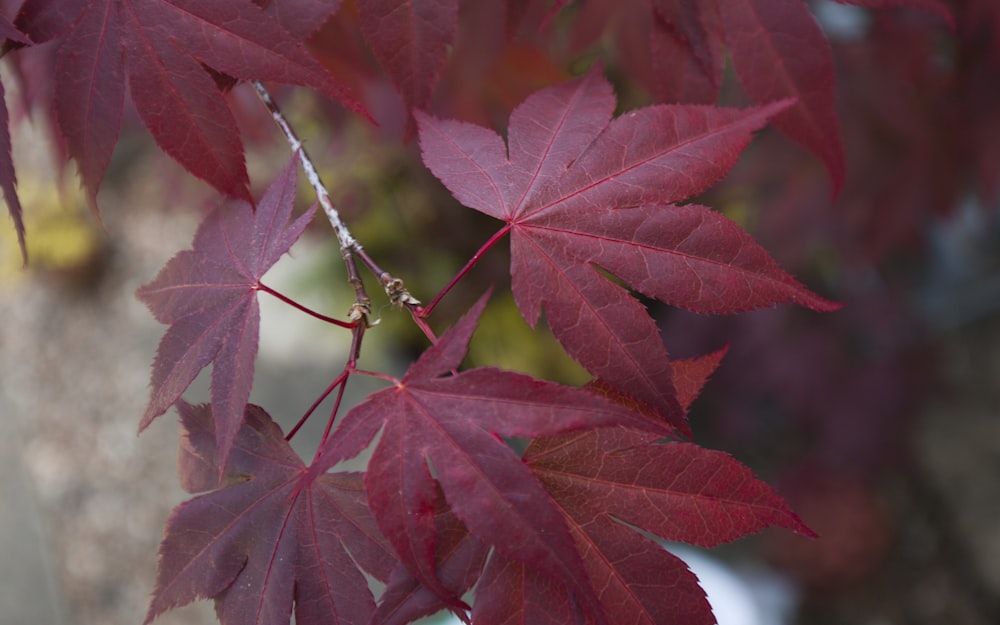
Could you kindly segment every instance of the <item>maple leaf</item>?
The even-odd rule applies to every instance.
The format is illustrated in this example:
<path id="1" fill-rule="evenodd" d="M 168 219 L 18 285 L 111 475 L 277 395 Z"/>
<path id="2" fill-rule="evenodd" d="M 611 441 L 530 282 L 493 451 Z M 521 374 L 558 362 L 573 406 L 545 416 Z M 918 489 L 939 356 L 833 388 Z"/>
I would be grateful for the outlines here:
<path id="1" fill-rule="evenodd" d="M 212 361 L 211 401 L 221 468 L 236 437 L 251 389 L 259 334 L 260 311 L 256 296 L 261 277 L 291 246 L 300 235 L 312 217 L 315 207 L 289 224 L 295 195 L 297 161 L 294 157 L 266 191 L 255 210 L 246 202 L 233 200 L 218 207 L 207 216 L 196 232 L 191 250 L 179 252 L 159 273 L 154 280 L 137 291 L 137 297 L 150 308 L 157 320 L 171 326 L 161 340 L 153 365 L 150 400 L 140 424 L 140 431 L 177 401 L 201 370 Z"/>
<path id="2" fill-rule="evenodd" d="M 250 0 L 94 0 L 26 0 L 15 23 L 37 43 L 60 38 L 54 69 L 56 117 L 71 156 L 77 161 L 84 184 L 93 201 L 119 136 L 127 81 L 136 110 L 160 147 L 190 171 L 229 196 L 251 201 L 242 145 L 234 119 L 221 92 L 205 66 L 240 79 L 255 79 L 314 87 L 328 96 L 363 114 L 363 109 L 280 23 Z"/>
<path id="3" fill-rule="evenodd" d="M 739 226 L 703 206 L 673 204 L 705 190 L 727 172 L 756 129 L 789 104 L 784 102 L 746 111 L 698 106 L 655 106 L 633 111 L 611 121 L 615 100 L 610 86 L 596 70 L 583 77 L 533 94 L 512 113 L 509 128 L 510 157 L 502 139 L 493 130 L 455 121 L 443 121 L 419 112 L 417 117 L 423 161 L 461 203 L 506 222 L 510 234 L 512 287 L 517 306 L 533 328 L 544 308 L 549 327 L 568 353 L 603 383 L 639 401 L 684 432 L 688 431 L 672 380 L 671 365 L 654 322 L 640 302 L 601 272 L 608 272 L 645 295 L 701 313 L 731 313 L 782 302 L 795 302 L 820 311 L 837 307 L 810 292 L 784 272 Z"/>
<path id="4" fill-rule="evenodd" d="M 412 365 L 396 386 L 375 393 L 345 416 L 324 452 L 328 465 L 361 452 L 382 431 L 365 473 L 368 501 L 382 531 L 412 575 L 453 609 L 462 610 L 466 607 L 437 575 L 434 552 L 436 543 L 435 510 L 438 495 L 435 476 L 451 509 L 475 536 L 518 561 L 529 562 L 543 574 L 563 580 L 585 603 L 593 593 L 582 572 L 581 561 L 559 512 L 515 452 L 497 435 L 527 438 L 579 429 L 625 424 L 664 435 L 668 429 L 597 395 L 493 368 L 478 368 L 439 378 L 459 366 L 486 300 L 485 296 Z"/>
<path id="5" fill-rule="evenodd" d="M 619 23 L 618 43 L 631 75 L 648 84 L 660 101 L 713 104 L 720 94 L 727 47 L 737 77 L 749 96 L 759 103 L 795 97 L 796 103 L 774 119 L 774 125 L 824 161 L 837 192 L 845 178 L 844 156 L 836 110 L 834 63 L 827 39 L 803 0 L 654 0 L 650 3 L 623 3 L 612 0 L 599 0 L 583 5 L 579 19 L 582 24 L 577 49 L 597 38 L 609 23 Z M 835 0 L 841 3 L 873 8 L 907 7 L 939 15 L 954 29 L 954 20 L 946 3 L 941 0 Z"/>
<path id="6" fill-rule="evenodd" d="M 471 534 L 449 508 L 441 506 L 435 517 L 435 530 L 439 539 L 435 547 L 436 571 L 441 583 L 455 596 L 460 596 L 471 588 L 480 577 L 489 551 L 488 546 Z M 400 563 L 394 568 L 384 591 L 379 599 L 375 614 L 370 625 L 404 625 L 416 619 L 436 613 L 451 606 L 410 575 L 406 567 Z M 459 612 L 459 617 L 465 619 L 465 612 Z"/>
<path id="7" fill-rule="evenodd" d="M 255 0 L 256 3 L 264 7 L 267 12 L 275 17 L 279 24 L 295 37 L 300 40 L 305 40 L 323 26 L 324 22 L 339 9 L 342 0 Z"/>
<path id="8" fill-rule="evenodd" d="M 6 94 L 1 80 L 0 83 L 0 184 L 19 243 L 23 263 L 27 265 L 28 257 L 25 236 L 25 227 L 23 219 L 23 211 L 16 190 L 16 177 L 12 155 L 12 146 L 9 125 L 9 115 L 5 100 Z"/>
<path id="9" fill-rule="evenodd" d="M 653 20 L 650 25 L 649 42 L 651 69 L 654 75 L 654 91 L 658 100 L 666 102 L 713 104 L 717 101 L 721 87 L 725 62 L 724 44 L 720 36 L 721 26 L 718 6 L 713 2 L 700 2 L 689 0 L 653 0 Z"/>
<path id="10" fill-rule="evenodd" d="M 387 579 L 394 559 L 390 548 L 378 533 L 365 502 L 361 474 L 351 473 L 323 473 L 305 466 L 285 440 L 280 429 L 261 408 L 249 404 L 221 483 L 218 478 L 220 459 L 212 431 L 212 416 L 207 405 L 193 406 L 182 401 L 177 404 L 183 427 L 180 469 L 185 486 L 196 492 L 214 483 L 220 488 L 181 504 L 170 515 L 161 547 L 156 586 L 144 623 L 149 623 L 164 611 L 203 598 L 215 598 L 217 613 L 223 625 L 267 625 L 288 623 L 294 606 L 296 624 L 307 625 L 334 622 L 358 625 L 367 624 L 374 610 L 374 601 L 359 565 L 383 581 Z"/>
<path id="11" fill-rule="evenodd" d="M 442 73 L 447 57 L 448 48 L 454 43 L 458 16 L 458 0 L 368 0 L 359 4 L 362 32 L 371 49 L 403 96 L 408 108 L 428 106 L 434 88 Z"/>
<path id="12" fill-rule="evenodd" d="M 833 57 L 828 43 L 818 23 L 802 0 L 726 0 L 720 13 L 725 39 L 730 50 L 736 75 L 750 96 L 758 102 L 794 97 L 799 103 L 774 119 L 773 124 L 821 158 L 830 173 L 835 191 L 841 187 L 844 177 L 844 157 L 835 105 L 835 82 Z"/>
<path id="13" fill-rule="evenodd" d="M 778 128 L 823 160 L 837 190 L 844 179 L 844 160 L 834 96 L 834 63 L 828 42 L 803 0 L 722 0 L 707 2 L 700 0 L 654 0 L 649 3 L 623 3 L 612 0 L 599 0 L 585 4 L 580 12 L 576 49 L 596 40 L 610 24 L 617 24 L 617 43 L 627 71 L 664 101 L 712 104 L 719 98 L 727 48 L 736 74 L 749 96 L 759 104 L 793 97 L 796 102 L 773 120 Z"/>
<path id="14" fill-rule="evenodd" d="M 656 625 L 664 623 L 707 624 L 715 622 L 703 592 L 684 563 L 638 531 L 642 530 L 667 540 L 712 547 L 773 525 L 808 535 L 814 535 L 769 486 L 755 479 L 749 470 L 725 454 L 686 443 L 653 444 L 651 436 L 617 428 L 537 440 L 529 446 L 523 459 L 545 486 L 565 516 L 600 602 L 611 622 Z M 552 624 L 574 622 L 574 605 L 564 588 L 540 578 L 533 569 L 493 555 L 477 588 L 474 617 L 478 625 L 513 622 Z"/>
<path id="15" fill-rule="evenodd" d="M 9 114 L 6 104 L 6 94 L 2 81 L 0 81 L 0 189 L 2 189 L 9 213 L 14 225 L 21 253 L 23 263 L 27 265 L 28 257 L 25 236 L 25 226 L 23 220 L 23 211 L 16 190 L 16 177 L 12 155 L 12 145 L 9 126 Z M 0 15 L 0 37 L 7 41 L 11 41 L 23 44 L 30 42 L 5 16 Z"/>
<path id="16" fill-rule="evenodd" d="M 685 410 L 689 409 L 694 400 L 700 395 L 702 389 L 710 376 L 714 373 L 722 359 L 728 351 L 728 346 L 714 352 L 698 357 L 673 361 L 675 387 L 677 387 L 679 401 Z"/>

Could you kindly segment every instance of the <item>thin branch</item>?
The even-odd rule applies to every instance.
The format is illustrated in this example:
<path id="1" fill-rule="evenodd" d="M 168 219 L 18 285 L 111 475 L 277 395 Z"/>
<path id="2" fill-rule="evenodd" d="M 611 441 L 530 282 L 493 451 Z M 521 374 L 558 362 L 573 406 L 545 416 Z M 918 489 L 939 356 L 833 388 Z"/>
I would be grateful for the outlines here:
<path id="1" fill-rule="evenodd" d="M 356 254 L 369 267 L 378 278 L 391 302 L 398 306 L 408 305 L 417 306 L 420 302 L 409 294 L 401 280 L 380 269 L 364 251 L 361 245 L 352 235 L 331 201 L 329 194 L 306 150 L 264 85 L 259 81 L 250 81 L 256 92 L 285 136 L 293 152 L 297 154 L 309 181 L 314 190 L 319 202 L 335 231 L 349 271 L 349 280 L 356 291 L 356 300 L 351 312 L 352 321 L 370 315 L 370 300 L 366 295 L 355 265 L 349 259 Z"/>
<path id="2" fill-rule="evenodd" d="M 415 307 L 420 305 L 420 301 L 413 297 L 404 286 L 402 280 L 394 277 L 389 273 L 384 271 L 363 249 L 359 248 L 355 251 L 358 257 L 373 274 L 377 277 L 387 294 L 392 304 L 398 307 L 406 306 L 411 307 Z"/>
<path id="3" fill-rule="evenodd" d="M 328 192 L 311 160 L 301 142 L 264 85 L 259 81 L 250 81 L 261 100 L 271 113 L 272 117 L 283 133 L 293 152 L 297 154 L 309 181 L 315 192 L 319 203 L 323 209 L 335 231 L 339 242 L 342 249 L 354 249 L 358 244 L 341 218 L 338 211 L 333 205 Z"/>
<path id="4" fill-rule="evenodd" d="M 349 276 L 348 280 L 355 292 L 355 301 L 350 310 L 348 315 L 351 320 L 356 322 L 364 320 L 366 325 L 369 324 L 369 319 L 371 312 L 371 301 L 367 294 L 360 276 L 354 256 L 349 248 L 341 248 L 341 253 L 348 271 Z"/>

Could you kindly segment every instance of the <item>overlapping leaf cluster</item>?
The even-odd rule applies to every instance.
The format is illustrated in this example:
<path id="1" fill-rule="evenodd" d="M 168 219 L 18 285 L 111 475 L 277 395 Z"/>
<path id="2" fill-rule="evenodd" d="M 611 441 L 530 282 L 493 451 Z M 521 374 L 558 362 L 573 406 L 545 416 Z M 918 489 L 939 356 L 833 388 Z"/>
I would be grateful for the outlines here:
<path id="1" fill-rule="evenodd" d="M 236 78 L 309 86 L 364 115 L 365 107 L 312 56 L 303 42 L 339 7 L 339 1 L 27 0 L 14 20 L 0 20 L 9 49 L 53 41 L 54 116 L 86 188 L 94 199 L 117 142 L 129 92 L 137 114 L 164 151 L 231 199 L 204 218 L 190 250 L 179 253 L 138 295 L 168 328 L 154 361 L 151 396 L 142 427 L 176 404 L 183 423 L 181 481 L 196 497 L 178 506 L 168 522 L 148 623 L 170 608 L 211 597 L 222 623 L 321 623 L 404 623 L 445 608 L 477 623 L 713 623 L 713 617 L 693 574 L 649 536 L 711 547 L 772 525 L 810 534 L 777 494 L 731 457 L 681 440 L 690 433 L 686 412 L 722 354 L 689 361 L 672 360 L 639 295 L 701 313 L 734 313 L 787 302 L 822 311 L 836 308 L 791 278 L 738 225 L 708 208 L 687 202 L 723 178 L 757 130 L 771 120 L 822 158 L 839 186 L 843 161 L 833 104 L 833 68 L 826 42 L 801 0 L 660 0 L 649 3 L 583 3 L 575 16 L 582 42 L 595 15 L 608 22 L 648 21 L 644 39 L 676 80 L 658 83 L 663 98 L 704 103 L 649 106 L 613 117 L 617 102 L 600 69 L 533 94 L 512 112 L 505 139 L 490 128 L 434 116 L 433 98 L 460 23 L 458 0 L 381 0 L 351 4 L 360 33 L 414 115 L 424 163 L 463 205 L 501 221 L 497 234 L 509 236 L 513 298 L 532 327 L 543 317 L 565 350 L 594 377 L 585 388 L 570 387 L 490 367 L 461 367 L 488 297 L 483 297 L 398 378 L 340 417 L 311 463 L 302 461 L 264 408 L 248 404 L 258 339 L 261 278 L 304 231 L 312 212 L 293 219 L 296 180 L 294 160 L 256 202 L 250 193 L 241 140 L 223 94 Z M 724 48 L 757 107 L 733 109 L 712 106 L 721 88 Z M 1 125 L 0 180 L 19 231 L 23 232 L 5 123 Z M 565 3 L 512 2 L 501 4 L 510 24 L 531 15 L 548 25 Z M 206 365 L 212 364 L 211 403 L 195 407 L 181 397 Z M 906 5 L 942 12 L 937 0 L 857 0 L 863 6 Z M 336 465 L 374 446 L 364 474 L 339 471 Z M 377 599 L 370 591 L 366 573 L 386 585 Z M 510 439 L 531 440 L 521 455 Z M 342 376 L 360 375 L 350 362 Z"/>
<path id="2" fill-rule="evenodd" d="M 579 79 L 540 91 L 515 111 L 510 126 L 510 157 L 498 135 L 484 128 L 418 115 L 424 160 L 464 203 L 502 219 L 511 236 L 514 296 L 532 323 L 543 309 L 560 342 L 596 376 L 591 388 L 572 388 L 489 367 L 459 371 L 486 296 L 396 381 L 347 413 L 309 466 L 291 457 L 281 432 L 258 407 L 247 407 L 258 328 L 255 298 L 261 275 L 299 236 L 310 213 L 290 223 L 295 175 L 290 164 L 252 210 L 237 200 L 211 213 L 199 228 L 191 251 L 181 252 L 139 295 L 170 328 L 160 345 L 146 423 L 177 401 L 199 369 L 214 361 L 212 405 L 195 409 L 181 403 L 189 441 L 198 418 L 197 443 L 190 444 L 202 486 L 223 475 L 222 488 L 180 506 L 169 522 L 151 614 L 198 597 L 214 597 L 223 622 L 281 623 L 295 609 L 297 622 L 313 623 L 317 602 L 303 577 L 345 561 L 342 544 L 376 556 L 355 555 L 355 563 L 389 583 L 376 610 L 361 620 L 401 623 L 443 608 L 466 614 L 463 592 L 476 589 L 472 618 L 479 623 L 503 622 L 513 612 L 527 620 L 580 618 L 600 624 L 628 620 L 661 624 L 669 614 L 689 614 L 688 622 L 710 622 L 711 614 L 694 578 L 681 563 L 629 526 L 672 539 L 712 546 L 772 524 L 809 533 L 776 494 L 731 458 L 687 443 L 659 441 L 687 430 L 685 411 L 717 359 L 671 362 L 651 318 L 633 296 L 598 270 L 608 271 L 649 296 L 698 311 L 728 312 L 793 300 L 820 309 L 832 308 L 781 271 L 739 227 L 704 207 L 672 204 L 706 188 L 729 168 L 755 129 L 783 105 L 741 111 L 692 106 L 654 106 L 611 119 L 614 100 L 608 82 L 595 70 Z M 365 496 L 351 501 L 369 511 L 360 546 L 346 532 L 362 523 L 342 510 L 327 469 L 365 449 L 379 437 L 363 478 L 350 477 Z M 323 581 L 321 606 L 340 615 L 339 592 L 357 594 L 357 573 Z M 508 438 L 535 440 L 522 458 L 504 441 Z M 391 575 L 379 564 L 387 552 L 397 563 Z M 646 571 L 660 570 L 650 586 Z"/>

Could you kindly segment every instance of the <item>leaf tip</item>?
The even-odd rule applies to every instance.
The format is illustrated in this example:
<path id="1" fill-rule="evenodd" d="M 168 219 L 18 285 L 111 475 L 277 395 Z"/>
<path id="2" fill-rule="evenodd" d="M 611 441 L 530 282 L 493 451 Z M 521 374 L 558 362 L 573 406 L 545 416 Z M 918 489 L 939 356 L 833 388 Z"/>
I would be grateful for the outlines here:
<path id="1" fill-rule="evenodd" d="M 806 301 L 797 302 L 813 311 L 825 313 L 835 312 L 845 307 L 844 303 L 825 299 L 820 296 L 809 294 L 813 296 Z"/>

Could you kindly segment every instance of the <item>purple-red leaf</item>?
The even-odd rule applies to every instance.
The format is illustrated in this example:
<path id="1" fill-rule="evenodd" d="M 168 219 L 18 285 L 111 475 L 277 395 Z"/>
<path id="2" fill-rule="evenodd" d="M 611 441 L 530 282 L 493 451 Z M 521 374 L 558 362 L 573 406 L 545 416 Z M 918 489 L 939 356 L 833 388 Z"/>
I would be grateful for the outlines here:
<path id="1" fill-rule="evenodd" d="M 153 282 L 140 288 L 136 295 L 150 308 L 157 320 L 170 326 L 160 343 L 153 367 L 150 401 L 140 424 L 140 431 L 176 402 L 201 370 L 210 362 L 214 363 L 211 383 L 212 411 L 215 422 L 215 436 L 222 467 L 239 429 L 245 405 L 249 397 L 259 336 L 259 308 L 256 297 L 260 278 L 294 243 L 312 217 L 312 210 L 289 224 L 295 195 L 297 161 L 293 158 L 260 200 L 256 210 L 243 201 L 234 200 L 217 208 L 206 217 L 195 235 L 192 250 L 180 252 L 163 268 Z"/>
<path id="2" fill-rule="evenodd" d="M 28 260 L 28 256 L 25 238 L 25 227 L 23 219 L 23 211 L 16 190 L 17 183 L 12 154 L 12 145 L 9 124 L 9 114 L 6 104 L 6 91 L 0 80 L 0 184 L 16 234 L 21 253 L 22 261 L 26 266 Z M 25 44 L 30 42 L 26 36 L 22 33 L 8 20 L 6 16 L 0 15 L 0 37 L 15 42 Z"/>
<path id="3" fill-rule="evenodd" d="M 437 513 L 435 529 L 438 539 L 436 550 L 436 571 L 443 585 L 456 596 L 460 596 L 473 586 L 481 574 L 489 551 L 488 547 L 469 532 L 449 508 Z M 405 566 L 399 564 L 394 570 L 379 601 L 371 625 L 404 625 L 416 619 L 433 614 L 450 606 L 409 574 Z M 464 619 L 464 611 L 460 614 Z"/>
<path id="4" fill-rule="evenodd" d="M 653 0 L 654 11 L 650 31 L 650 58 L 654 75 L 656 94 L 658 100 L 669 103 L 673 102 L 714 104 L 718 98 L 722 83 L 725 55 L 721 34 L 721 23 L 716 3 L 699 0 Z"/>
<path id="5" fill-rule="evenodd" d="M 472 614 L 475 625 L 507 625 L 512 624 L 557 625 L 589 622 L 564 586 L 556 580 L 542 575 L 532 566 L 507 557 L 496 551 L 491 557 L 477 585 Z"/>
<path id="6" fill-rule="evenodd" d="M 367 0 L 359 4 L 362 32 L 375 55 L 403 96 L 409 109 L 426 107 L 445 66 L 448 49 L 454 44 L 458 14 L 458 0 Z"/>
<path id="7" fill-rule="evenodd" d="M 565 516 L 594 588 L 598 590 L 598 599 L 611 622 L 656 625 L 663 623 L 705 624 L 715 623 L 703 592 L 685 565 L 632 527 L 671 540 L 712 547 L 773 525 L 812 535 L 775 492 L 729 456 L 685 443 L 655 444 L 652 436 L 617 429 L 583 433 L 536 441 L 525 452 L 524 460 L 540 479 Z M 507 622 L 497 605 L 504 600 L 516 622 L 545 623 L 567 622 L 573 606 L 565 591 L 550 583 L 543 598 L 537 591 L 539 581 L 533 571 L 500 558 L 491 558 L 477 592 L 476 607 L 491 615 L 481 625 Z"/>
<path id="8" fill-rule="evenodd" d="M 680 401 L 685 410 L 689 409 L 691 405 L 700 394 L 705 384 L 718 367 L 728 350 L 728 346 L 714 352 L 696 358 L 673 361 L 674 379 Z"/>
<path id="9" fill-rule="evenodd" d="M 138 113 L 161 148 L 194 174 L 230 196 L 250 201 L 242 147 L 237 128 L 221 91 L 203 65 L 240 79 L 254 79 L 309 86 L 363 114 L 362 107 L 275 18 L 249 0 L 220 0 L 214 3 L 197 0 L 97 0 L 87 3 L 59 0 L 27 0 L 16 23 L 35 42 L 62 37 L 55 66 L 57 118 L 72 157 L 78 161 L 85 186 L 94 199 L 116 143 L 121 122 L 126 77 Z"/>
<path id="10" fill-rule="evenodd" d="M 773 120 L 776 126 L 822 159 L 830 173 L 835 190 L 841 187 L 844 177 L 844 157 L 835 105 L 833 56 L 825 36 L 803 0 L 726 0 L 720 3 L 720 15 L 736 73 L 748 94 L 758 103 L 795 97 L 798 103 Z"/>
<path id="11" fill-rule="evenodd" d="M 49 0 L 26 0 L 19 10 L 15 20 L 15 24 L 19 30 L 25 33 L 29 33 L 32 41 L 37 44 L 42 43 L 63 35 L 73 24 L 91 2 L 91 0 L 64 0 L 56 2 Z"/>
<path id="12" fill-rule="evenodd" d="M 27 265 L 28 257 L 25 236 L 25 227 L 23 219 L 23 211 L 15 189 L 17 184 L 12 154 L 12 146 L 9 125 L 9 115 L 5 99 L 5 91 L 1 80 L 0 82 L 0 188 L 3 192 L 10 216 L 13 221 L 20 248 L 23 263 Z"/>
<path id="13" fill-rule="evenodd" d="M 348 473 L 320 473 L 305 466 L 284 439 L 281 430 L 260 407 L 246 406 L 246 419 L 233 448 L 222 488 L 180 504 L 171 515 L 161 547 L 156 586 L 145 622 L 149 623 L 166 610 L 203 598 L 215 598 L 216 611 L 223 625 L 269 625 L 288 624 L 294 607 L 296 624 L 311 625 L 333 622 L 366 625 L 375 608 L 361 565 L 381 580 L 387 578 L 394 558 L 378 532 L 365 503 L 361 475 Z M 191 406 L 182 402 L 178 406 L 182 420 L 188 465 L 195 460 L 206 468 L 205 474 L 217 474 L 219 456 L 210 434 L 212 417 L 207 406 Z"/>
<path id="14" fill-rule="evenodd" d="M 274 16 L 278 23 L 296 38 L 303 41 L 318 30 L 330 16 L 337 12 L 342 0 L 255 0 L 270 14 Z"/>
<path id="15" fill-rule="evenodd" d="M 436 571 L 435 546 L 437 542 L 434 511 L 439 501 L 432 470 L 451 509 L 475 536 L 513 559 L 529 563 L 543 574 L 563 581 L 594 615 L 593 593 L 583 573 L 582 562 L 557 508 L 519 458 L 498 436 L 533 437 L 559 432 L 621 424 L 665 434 L 667 430 L 653 421 L 588 392 L 537 380 L 513 372 L 481 368 L 443 377 L 436 376 L 460 361 L 485 302 L 484 297 L 415 364 L 396 386 L 376 393 L 346 415 L 324 452 L 325 466 L 360 452 L 382 430 L 368 466 L 365 481 L 370 505 L 384 534 L 394 546 L 407 571 L 454 610 L 465 607 Z"/>
<path id="16" fill-rule="evenodd" d="M 661 545 L 604 515 L 595 515 L 587 525 L 571 520 L 570 526 L 595 587 L 600 589 L 599 598 L 612 622 L 646 625 L 714 625 L 716 621 L 697 579 L 684 562 L 663 549 Z M 477 587 L 473 615 L 475 625 L 506 625 L 510 623 L 529 623 L 533 625 L 561 625 L 565 623 L 593 623 L 583 619 L 579 609 L 562 585 L 542 577 L 530 567 L 495 554 L 491 558 Z"/>
<path id="17" fill-rule="evenodd" d="M 56 118 L 70 154 L 76 159 L 83 185 L 89 191 L 92 204 L 118 139 L 124 107 L 124 94 L 125 66 L 120 25 L 113 15 L 113 4 L 103 4 L 83 13 L 65 39 L 56 57 L 55 73 L 62 78 L 55 83 Z M 246 182 L 240 179 L 228 184 L 238 186 Z M 83 50 L 88 51 L 86 55 L 79 54 Z"/>
<path id="18" fill-rule="evenodd" d="M 0 38 L 11 40 L 17 43 L 26 44 L 31 43 L 27 36 L 23 33 L 4 15 L 0 15 Z"/>
<path id="19" fill-rule="evenodd" d="M 701 106 L 653 106 L 610 119 L 615 103 L 610 86 L 595 70 L 582 78 L 536 92 L 512 113 L 509 130 L 510 156 L 498 134 L 482 127 L 417 114 L 424 162 L 462 203 L 509 223 L 514 298 L 525 319 L 534 327 L 544 307 L 549 326 L 568 353 L 603 383 L 641 402 L 684 433 L 688 430 L 672 379 L 670 363 L 654 323 L 641 303 L 601 272 L 606 271 L 647 296 L 698 312 L 727 313 L 791 301 L 824 311 L 834 307 L 793 280 L 735 224 L 703 207 L 672 205 L 707 189 L 728 171 L 757 128 L 790 104 L 786 102 L 740 111 Z"/>
<path id="20" fill-rule="evenodd" d="M 787 528 L 805 535 L 813 535 L 772 488 L 754 477 L 750 470 L 728 455 L 687 443 L 652 443 L 650 435 L 619 429 L 607 429 L 536 441 L 530 447 L 523 458 L 569 515 L 584 518 L 597 513 L 606 514 L 665 539 L 706 547 L 713 547 L 772 526 Z"/>

